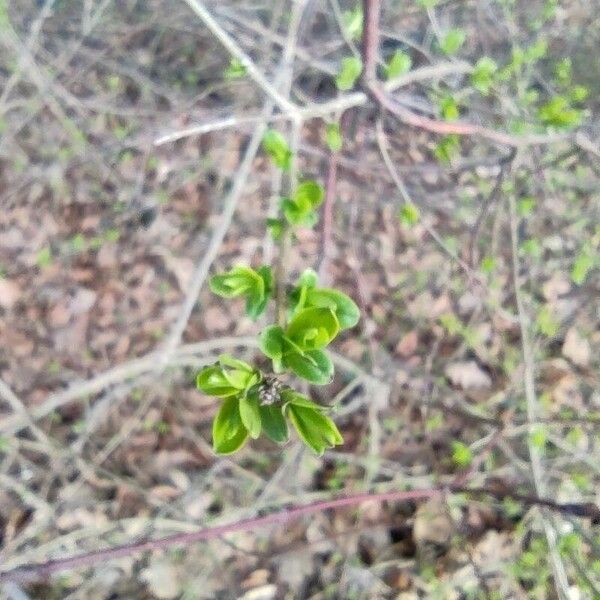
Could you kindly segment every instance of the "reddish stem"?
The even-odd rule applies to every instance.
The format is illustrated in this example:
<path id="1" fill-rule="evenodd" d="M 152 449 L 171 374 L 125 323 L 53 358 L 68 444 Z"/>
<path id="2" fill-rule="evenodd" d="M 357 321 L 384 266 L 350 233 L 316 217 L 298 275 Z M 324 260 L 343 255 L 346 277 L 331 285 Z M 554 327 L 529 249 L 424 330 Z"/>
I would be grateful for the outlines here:
<path id="1" fill-rule="evenodd" d="M 363 78 L 367 87 L 376 80 L 376 72 L 379 44 L 379 21 L 381 6 L 380 0 L 363 0 L 363 20 L 364 24 L 363 28 L 362 45 Z"/>
<path id="2" fill-rule="evenodd" d="M 309 514 L 360 504 L 367 501 L 379 502 L 416 500 L 428 498 L 441 494 L 442 490 L 438 488 L 420 490 L 388 492 L 375 494 L 367 492 L 325 501 L 319 501 L 293 508 L 286 508 L 274 513 L 260 517 L 254 517 L 228 524 L 200 529 L 190 533 L 181 533 L 158 539 L 131 543 L 61 559 L 50 560 L 44 563 L 25 565 L 0 574 L 0 583 L 8 581 L 26 582 L 38 579 L 59 571 L 90 566 L 106 561 L 124 557 L 150 550 L 160 550 L 176 545 L 186 545 L 199 541 L 214 539 L 230 533 L 250 530 L 274 524 L 282 524 Z"/>

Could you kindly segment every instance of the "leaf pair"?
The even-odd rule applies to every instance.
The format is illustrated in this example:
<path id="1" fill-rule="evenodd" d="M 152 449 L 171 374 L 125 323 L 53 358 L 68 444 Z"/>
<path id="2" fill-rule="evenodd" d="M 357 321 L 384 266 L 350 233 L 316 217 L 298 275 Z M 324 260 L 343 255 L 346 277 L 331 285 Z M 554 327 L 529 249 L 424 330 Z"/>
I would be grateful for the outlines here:
<path id="1" fill-rule="evenodd" d="M 204 368 L 198 375 L 197 385 L 204 393 L 225 398 L 213 422 L 213 448 L 217 454 L 231 454 L 240 449 L 246 442 L 249 437 L 256 439 L 263 433 L 275 443 L 285 443 L 289 437 L 286 415 L 289 416 L 301 439 L 316 453 L 320 455 L 328 448 L 343 443 L 342 437 L 333 421 L 323 413 L 324 408 L 314 403 L 307 397 L 288 389 L 281 391 L 281 404 L 265 405 L 260 403 L 258 382 L 262 379 L 262 375 L 247 364 L 227 356 L 221 358 L 219 364 Z"/>
<path id="2" fill-rule="evenodd" d="M 244 296 L 246 300 L 246 313 L 254 320 L 264 312 L 267 302 L 273 291 L 272 273 L 270 267 L 262 266 L 256 271 L 248 267 L 239 265 L 233 268 L 227 273 L 213 276 L 210 280 L 210 289 L 216 294 L 222 297 L 229 298 Z"/>
<path id="3" fill-rule="evenodd" d="M 326 307 L 313 307 L 302 310 L 294 317 L 285 330 L 281 327 L 274 325 L 267 328 L 260 335 L 260 347 L 263 353 L 272 360 L 275 371 L 279 372 L 287 368 L 293 371 L 297 375 L 312 383 L 323 385 L 330 382 L 333 376 L 334 368 L 329 356 L 323 350 L 335 337 L 340 330 L 340 326 L 337 318 L 332 310 Z"/>
<path id="4" fill-rule="evenodd" d="M 286 442 L 289 436 L 287 424 L 281 406 L 260 405 L 257 394 L 252 392 L 245 396 L 231 397 L 226 399 L 221 406 L 213 422 L 213 448 L 217 454 L 230 454 L 235 452 L 243 446 L 249 437 L 256 439 L 263 433 L 273 441 L 279 443 Z"/>
<path id="5" fill-rule="evenodd" d="M 324 197 L 324 192 L 323 187 L 313 180 L 308 180 L 299 184 L 294 193 L 293 198 L 283 198 L 281 202 L 281 208 L 284 215 L 288 222 L 292 225 L 301 225 L 311 227 L 318 221 L 316 210 L 322 202 Z"/>
<path id="6" fill-rule="evenodd" d="M 313 402 L 307 397 L 290 390 L 288 394 L 289 401 L 286 405 L 286 412 L 300 437 L 317 455 L 321 456 L 326 449 L 343 443 L 343 439 L 333 420 L 323 413 L 324 408 Z"/>
<path id="7" fill-rule="evenodd" d="M 262 377 L 259 371 L 243 361 L 234 358 L 228 355 L 222 354 L 216 364 L 205 367 L 198 375 L 196 382 L 198 388 L 209 395 L 221 398 L 225 398 L 242 394 L 246 394 L 254 386 L 260 382 Z"/>
<path id="8" fill-rule="evenodd" d="M 338 321 L 340 330 L 348 329 L 355 326 L 358 322 L 360 316 L 360 312 L 356 304 L 345 294 L 334 289 L 317 287 L 318 280 L 315 272 L 308 268 L 300 278 L 297 285 L 290 295 L 290 303 L 292 307 L 292 313 L 296 314 L 300 311 L 306 308 L 329 308 L 334 314 Z"/>

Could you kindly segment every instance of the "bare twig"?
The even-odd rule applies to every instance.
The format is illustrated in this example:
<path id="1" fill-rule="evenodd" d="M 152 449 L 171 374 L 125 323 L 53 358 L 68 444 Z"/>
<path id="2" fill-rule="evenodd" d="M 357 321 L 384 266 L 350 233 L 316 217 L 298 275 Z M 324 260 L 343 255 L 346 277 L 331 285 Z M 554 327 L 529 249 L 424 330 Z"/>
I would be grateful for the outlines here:
<path id="1" fill-rule="evenodd" d="M 279 92 L 276 87 L 271 84 L 257 67 L 250 57 L 242 50 L 236 42 L 221 26 L 199 0 L 184 0 L 231 55 L 237 59 L 245 68 L 248 74 L 273 101 L 278 105 L 280 109 L 292 115 L 297 112 L 297 107 Z"/>
<path id="2" fill-rule="evenodd" d="M 529 326 L 526 316 L 519 280 L 519 274 L 520 268 L 518 256 L 518 224 L 515 199 L 513 194 L 509 194 L 509 205 L 512 263 L 514 291 L 518 315 L 524 366 L 524 382 L 528 421 L 530 422 L 530 434 L 534 430 L 532 423 L 538 419 L 539 415 L 536 397 L 534 375 L 535 364 L 529 334 Z M 542 519 L 548 545 L 556 590 L 560 598 L 567 599 L 569 595 L 569 584 L 565 568 L 557 545 L 556 532 L 550 522 L 549 516 L 542 510 Z M 539 452 L 533 444 L 529 434 L 527 440 L 535 492 L 538 496 L 545 493 L 545 484 L 543 478 L 543 469 Z"/>
<path id="3" fill-rule="evenodd" d="M 376 81 L 376 73 L 379 45 L 379 21 L 381 6 L 381 0 L 363 0 L 363 24 L 362 47 L 361 47 L 363 66 L 363 79 L 367 88 Z"/>
<path id="4" fill-rule="evenodd" d="M 419 500 L 442 496 L 447 490 L 474 495 L 486 495 L 501 499 L 509 497 L 529 505 L 540 505 L 565 514 L 586 518 L 597 518 L 600 509 L 593 504 L 561 504 L 546 498 L 521 494 L 505 488 L 472 488 L 456 486 L 451 488 L 437 487 L 407 491 L 391 491 L 376 493 L 364 492 L 328 500 L 320 500 L 301 506 L 280 509 L 273 513 L 265 516 L 257 516 L 218 526 L 205 528 L 190 532 L 185 532 L 157 539 L 131 543 L 61 559 L 50 560 L 44 563 L 23 565 L 4 572 L 0 572 L 0 583 L 11 581 L 18 582 L 28 582 L 46 578 L 53 573 L 71 569 L 87 567 L 103 562 L 137 554 L 145 551 L 165 549 L 177 545 L 188 545 L 201 541 L 211 540 L 228 534 L 287 523 L 306 515 L 353 506 L 367 502 L 398 502 Z"/>

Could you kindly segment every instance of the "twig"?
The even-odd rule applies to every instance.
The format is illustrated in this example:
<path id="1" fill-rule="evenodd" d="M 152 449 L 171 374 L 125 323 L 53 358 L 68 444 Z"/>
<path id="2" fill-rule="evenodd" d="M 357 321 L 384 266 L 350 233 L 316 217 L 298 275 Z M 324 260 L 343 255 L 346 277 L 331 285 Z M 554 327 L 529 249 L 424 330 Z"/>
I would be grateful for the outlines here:
<path id="1" fill-rule="evenodd" d="M 376 73 L 379 45 L 379 21 L 381 6 L 381 0 L 363 0 L 363 24 L 362 47 L 361 47 L 363 66 L 363 80 L 367 88 L 376 81 Z"/>
<path id="2" fill-rule="evenodd" d="M 507 489 L 453 487 L 453 488 L 434 487 L 408 491 L 392 491 L 377 493 L 365 492 L 324 501 L 320 500 L 303 506 L 283 508 L 265 516 L 257 516 L 231 523 L 177 534 L 157 539 L 131 543 L 60 559 L 55 559 L 42 563 L 25 565 L 0 573 L 0 583 L 11 581 L 20 582 L 29 582 L 48 577 L 53 573 L 76 568 L 88 567 L 107 561 L 134 555 L 148 550 L 160 550 L 177 545 L 189 545 L 196 542 L 209 540 L 233 533 L 252 530 L 272 525 L 284 524 L 306 515 L 353 506 L 367 502 L 396 502 L 422 500 L 443 495 L 447 488 L 454 492 L 479 495 L 487 495 L 500 499 L 511 497 L 526 504 L 544 506 L 563 513 L 575 516 L 596 518 L 600 512 L 596 506 L 591 504 L 561 504 L 549 499 L 515 493 Z"/>
<path id="3" fill-rule="evenodd" d="M 530 433 L 535 429 L 531 423 L 538 419 L 538 409 L 536 397 L 534 375 L 534 360 L 529 335 L 529 331 L 519 281 L 518 236 L 518 224 L 515 199 L 513 194 L 509 194 L 509 209 L 513 279 L 514 291 L 517 308 L 524 365 L 524 382 L 528 421 L 530 422 Z M 565 568 L 557 546 L 556 533 L 549 521 L 549 516 L 542 510 L 542 520 L 548 544 L 555 585 L 559 597 L 567 599 L 569 595 L 569 584 Z M 535 491 L 538 496 L 545 493 L 545 487 L 540 455 L 531 440 L 531 435 L 527 435 L 527 441 Z"/>
<path id="4" fill-rule="evenodd" d="M 406 204 L 414 204 L 405 185 L 395 167 L 389 154 L 387 138 L 383 129 L 382 120 L 378 119 L 376 125 L 377 141 L 381 156 L 391 177 L 399 191 L 405 205 Z M 472 268 L 449 248 L 442 238 L 433 227 L 422 221 L 422 225 L 427 232 L 438 245 L 452 260 L 456 262 L 469 278 L 474 279 L 481 283 L 482 279 Z"/>
<path id="5" fill-rule="evenodd" d="M 297 107 L 281 94 L 266 78 L 251 59 L 239 46 L 236 42 L 221 26 L 212 16 L 203 4 L 198 0 L 184 0 L 231 55 L 237 59 L 245 68 L 248 74 L 260 87 L 279 107 L 283 111 L 292 115 L 297 112 Z"/>
<path id="6" fill-rule="evenodd" d="M 485 200 L 480 210 L 476 221 L 471 230 L 469 246 L 469 261 L 472 268 L 476 268 L 476 264 L 479 258 L 476 254 L 477 239 L 483 222 L 490 206 L 494 204 L 499 198 L 506 172 L 516 155 L 516 149 L 512 148 L 509 156 L 500 163 L 500 170 L 492 190 Z"/>
<path id="7" fill-rule="evenodd" d="M 272 122 L 278 120 L 289 120 L 297 118 L 304 120 L 326 117 L 333 114 L 342 112 L 350 108 L 364 106 L 370 98 L 364 93 L 359 91 L 342 95 L 335 99 L 321 103 L 315 102 L 303 107 L 298 107 L 295 113 L 279 113 L 270 116 L 268 120 Z M 447 75 L 470 73 L 473 67 L 467 63 L 462 63 L 444 63 L 418 68 L 403 75 L 385 82 L 382 86 L 386 91 L 390 92 L 420 81 L 442 78 Z M 162 135 L 154 141 L 154 145 L 160 145 L 195 135 L 262 120 L 262 115 L 253 115 L 246 117 L 232 117 L 198 124 L 194 126 Z"/>
<path id="8" fill-rule="evenodd" d="M 574 139 L 574 133 L 540 134 L 531 134 L 520 136 L 515 136 L 470 123 L 458 121 L 450 122 L 440 121 L 419 115 L 404 107 L 391 97 L 386 94 L 380 86 L 374 84 L 369 87 L 370 95 L 383 107 L 406 124 L 434 133 L 445 135 L 454 135 L 480 137 L 504 145 L 517 148 L 533 145 L 546 145 L 554 142 Z"/>
<path id="9" fill-rule="evenodd" d="M 442 491 L 436 487 L 431 489 L 394 492 L 387 492 L 379 494 L 363 493 L 325 501 L 320 501 L 293 508 L 285 508 L 269 515 L 249 518 L 233 523 L 213 527 L 203 528 L 191 533 L 181 533 L 159 539 L 132 543 L 61 559 L 51 560 L 44 563 L 27 565 L 4 572 L 0 572 L 0 582 L 12 581 L 23 582 L 33 581 L 48 576 L 53 573 L 69 569 L 85 567 L 150 550 L 158 550 L 177 545 L 188 545 L 196 542 L 214 539 L 227 534 L 261 528 L 275 524 L 282 524 L 309 514 L 356 505 L 368 501 L 378 502 L 416 500 L 439 495 Z"/>

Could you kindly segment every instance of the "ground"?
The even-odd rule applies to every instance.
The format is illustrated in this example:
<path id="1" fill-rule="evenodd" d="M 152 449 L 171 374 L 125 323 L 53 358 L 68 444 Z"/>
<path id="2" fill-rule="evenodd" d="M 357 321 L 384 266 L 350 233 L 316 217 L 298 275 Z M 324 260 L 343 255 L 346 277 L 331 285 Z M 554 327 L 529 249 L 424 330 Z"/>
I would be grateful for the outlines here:
<path id="1" fill-rule="evenodd" d="M 224 350 L 246 360 L 259 359 L 253 341 L 271 315 L 254 322 L 244 316 L 242 301 L 226 301 L 209 292 L 207 276 L 240 263 L 258 265 L 279 255 L 265 227 L 287 185 L 253 137 L 269 95 L 236 62 L 190 1 L 0 2 L 0 572 L 22 565 L 243 519 L 281 508 L 357 492 L 430 488 L 458 481 L 563 502 L 598 502 L 600 442 L 598 259 L 600 206 L 598 8 L 596 2 L 433 2 L 383 3 L 380 52 L 384 62 L 399 48 L 411 55 L 411 73 L 433 66 L 448 71 L 404 84 L 393 96 L 401 105 L 439 120 L 456 103 L 464 121 L 517 135 L 545 101 L 585 85 L 589 91 L 576 128 L 544 131 L 552 141 L 511 148 L 479 134 L 450 138 L 406 124 L 365 97 L 342 118 L 343 148 L 332 158 L 326 142 L 326 124 L 341 114 L 304 119 L 295 143 L 287 119 L 269 118 L 296 149 L 299 172 L 326 185 L 331 219 L 299 230 L 285 269 L 290 283 L 306 268 L 318 270 L 322 281 L 349 294 L 361 308 L 361 323 L 335 341 L 337 375 L 332 385 L 306 388 L 314 400 L 331 406 L 345 443 L 317 458 L 295 438 L 282 448 L 261 438 L 231 457 L 216 457 L 211 447 L 211 421 L 220 403 L 196 390 L 195 374 Z M 23 583 L 6 583 L 0 592 L 11 598 L 599 598 L 600 536 L 594 523 L 520 500 L 449 492 L 426 501 L 372 502 L 194 544 L 129 556 Z M 302 107 L 346 97 L 333 83 L 342 58 L 360 49 L 353 29 L 359 3 L 315 1 L 205 3 L 207 11 L 281 93 Z M 477 92 L 465 68 L 485 55 L 514 68 L 490 96 Z M 455 54 L 442 52 L 444 34 L 454 27 L 465 33 L 465 42 Z M 548 46 L 515 67 L 515 48 L 532 49 L 542 39 Z M 564 568 L 566 585 L 557 578 L 556 561 Z M 556 72 L 569 58 L 568 77 Z"/>

